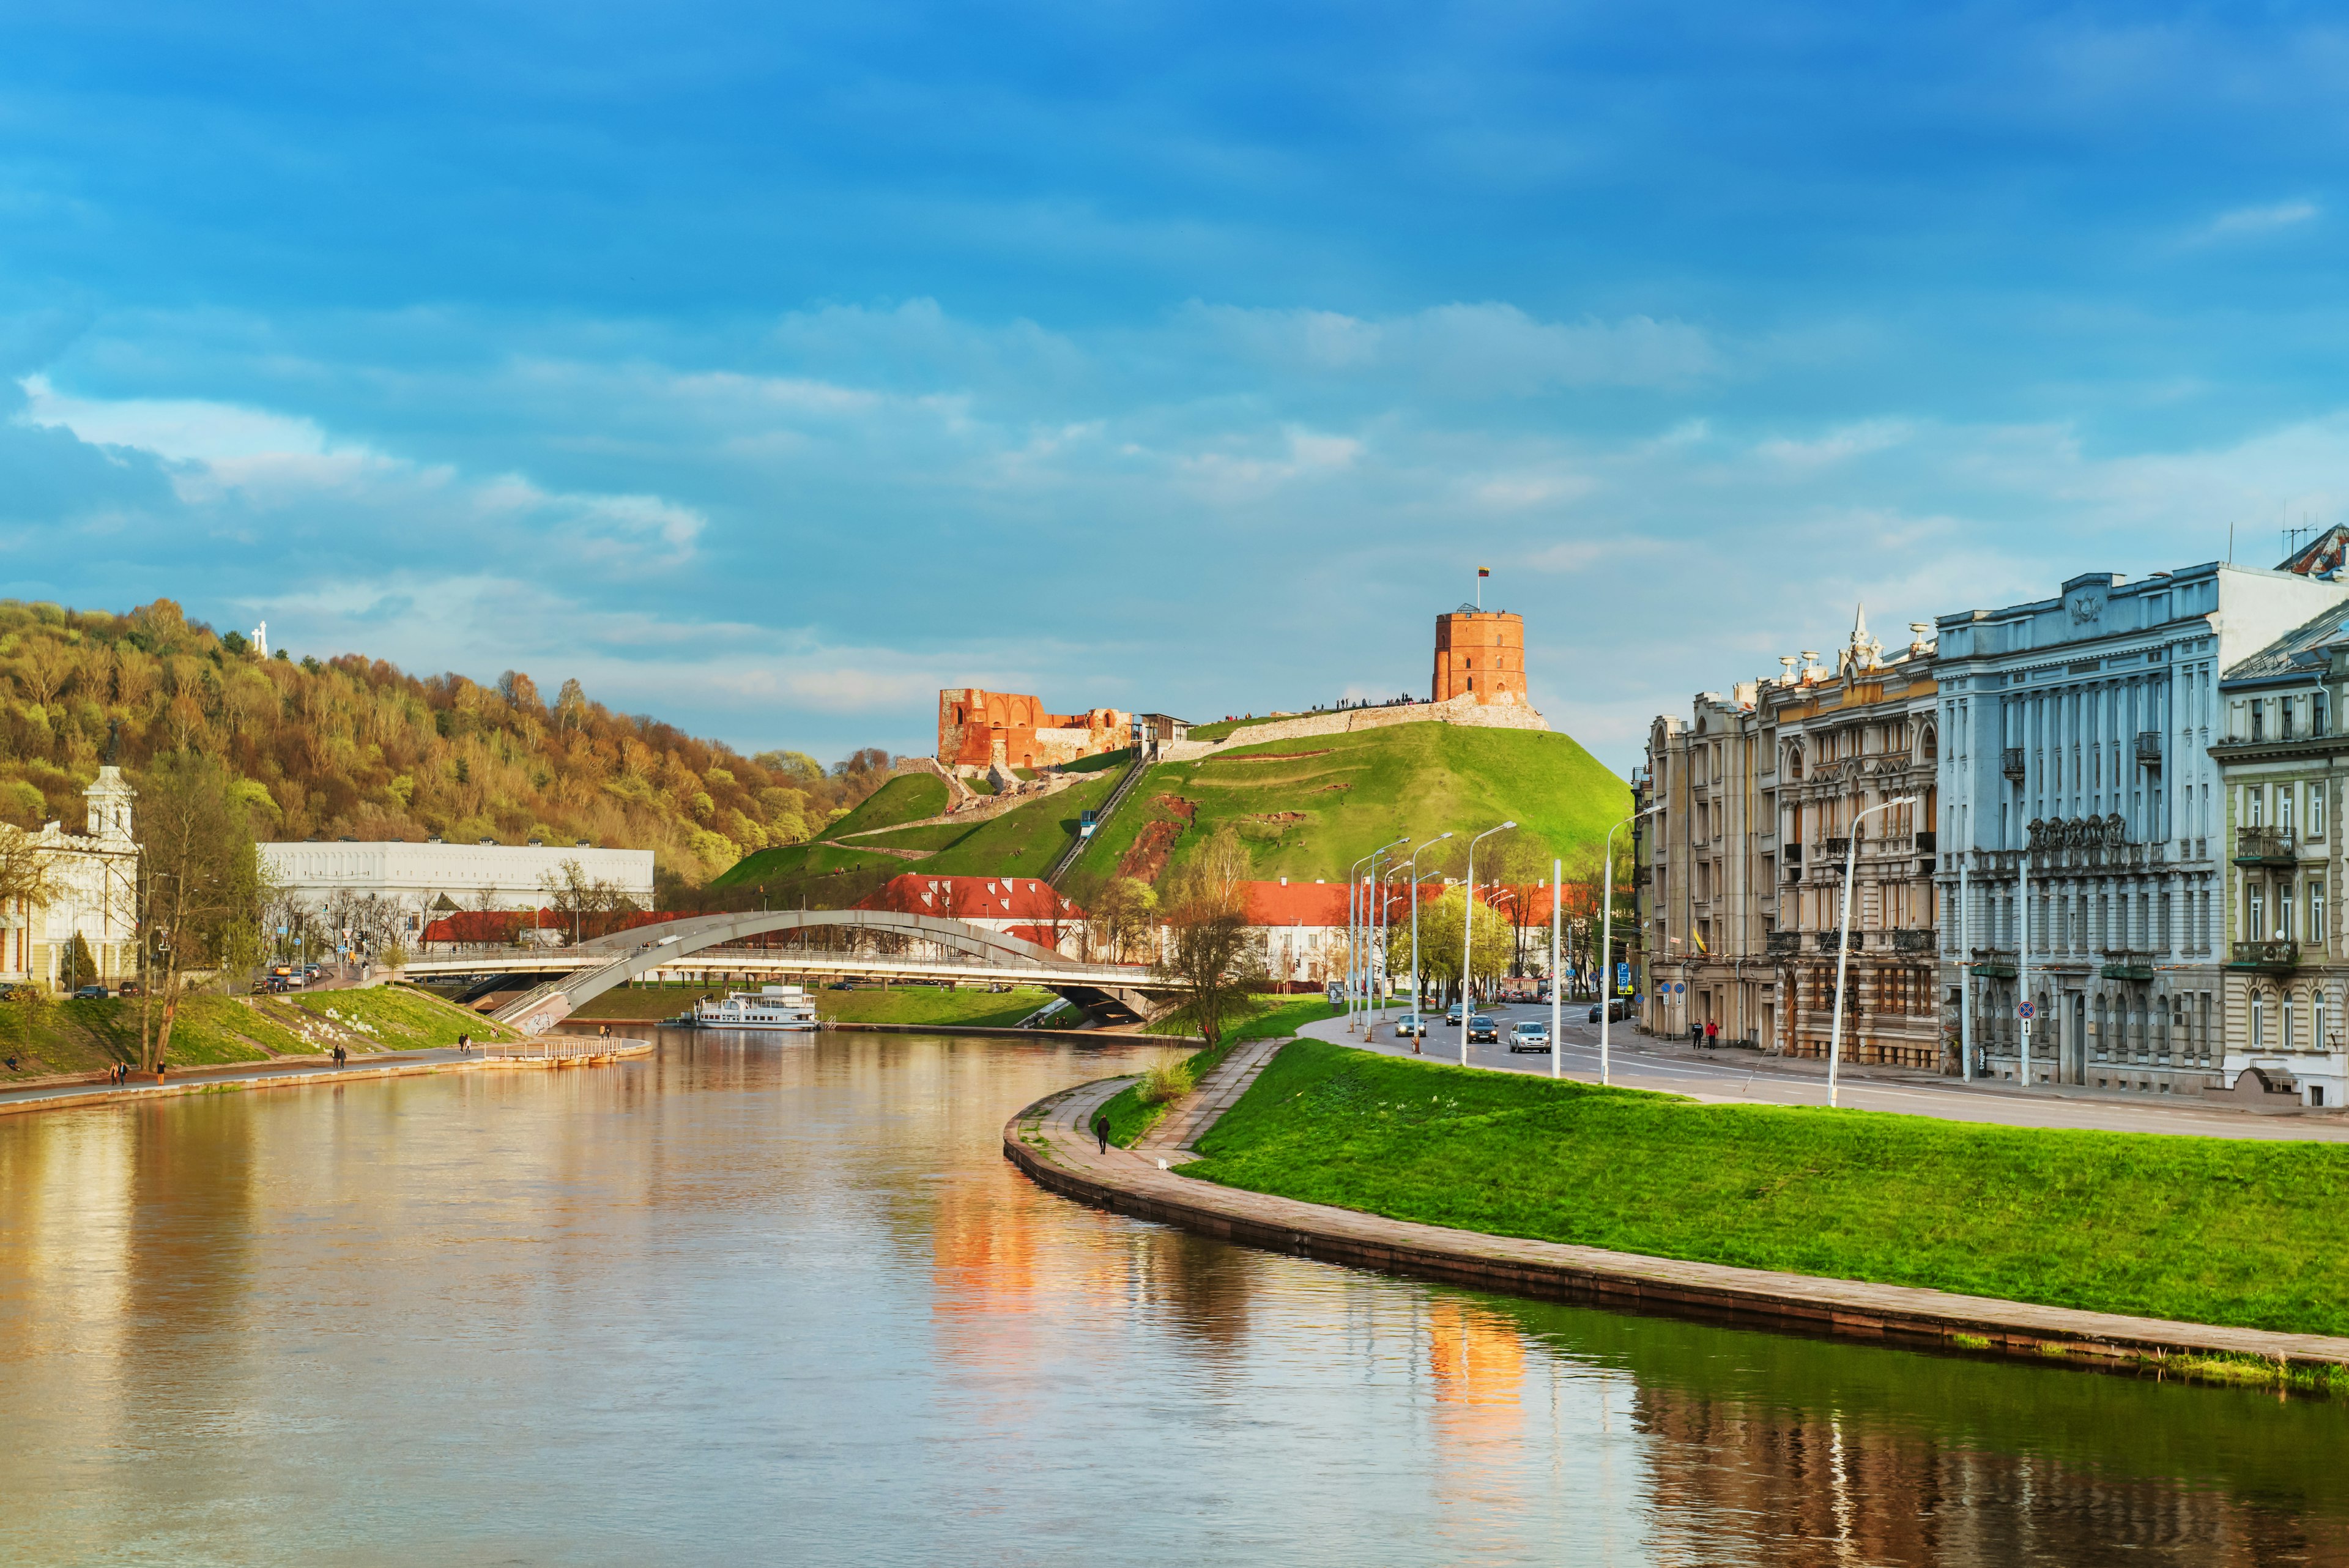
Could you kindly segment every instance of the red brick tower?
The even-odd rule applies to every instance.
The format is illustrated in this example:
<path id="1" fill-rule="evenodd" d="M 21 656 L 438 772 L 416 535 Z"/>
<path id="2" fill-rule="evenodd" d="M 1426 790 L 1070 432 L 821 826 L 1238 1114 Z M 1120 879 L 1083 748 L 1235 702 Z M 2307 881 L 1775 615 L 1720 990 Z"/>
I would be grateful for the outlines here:
<path id="1" fill-rule="evenodd" d="M 1464 603 L 1457 610 L 1437 617 L 1431 699 L 1438 703 L 1460 696 L 1469 696 L 1480 704 L 1524 706 L 1529 703 L 1526 672 L 1523 619 L 1516 613 L 1483 611 Z"/>

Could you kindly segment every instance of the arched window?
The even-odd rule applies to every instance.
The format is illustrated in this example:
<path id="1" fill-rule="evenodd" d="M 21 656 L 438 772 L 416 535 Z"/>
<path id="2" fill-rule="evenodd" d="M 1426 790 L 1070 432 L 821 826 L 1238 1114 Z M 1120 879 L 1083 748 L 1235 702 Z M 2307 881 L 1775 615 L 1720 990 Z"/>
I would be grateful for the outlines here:
<path id="1" fill-rule="evenodd" d="M 1787 772 L 1790 777 L 1798 780 L 1804 777 L 1804 756 L 1802 749 L 1797 745 L 1787 748 L 1786 760 Z"/>
<path id="2" fill-rule="evenodd" d="M 1938 759 L 1938 742 L 1937 727 L 1928 724 L 1922 728 L 1919 750 L 1920 761 L 1927 763 L 1935 763 Z"/>

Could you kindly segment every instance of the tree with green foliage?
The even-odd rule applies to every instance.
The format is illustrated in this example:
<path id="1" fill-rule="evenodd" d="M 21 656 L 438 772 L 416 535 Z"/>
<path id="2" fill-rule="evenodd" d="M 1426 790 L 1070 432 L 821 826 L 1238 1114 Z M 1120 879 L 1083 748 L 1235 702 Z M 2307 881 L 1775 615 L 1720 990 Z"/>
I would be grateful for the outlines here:
<path id="1" fill-rule="evenodd" d="M 1129 952 L 1144 949 L 1155 926 L 1158 895 L 1146 884 L 1133 877 L 1119 877 L 1110 881 L 1092 899 L 1090 916 L 1094 943 L 1113 962 L 1123 962 Z"/>
<path id="2" fill-rule="evenodd" d="M 1463 929 L 1466 908 L 1466 889 L 1456 886 L 1432 903 L 1422 901 L 1418 918 L 1419 972 L 1423 985 L 1433 982 L 1448 997 L 1461 983 Z M 1513 947 L 1512 934 L 1505 916 L 1480 901 L 1474 927 L 1471 974 L 1476 981 L 1493 980 L 1508 972 Z M 1412 930 L 1407 915 L 1388 930 L 1387 971 L 1407 985 L 1412 963 Z"/>
<path id="3" fill-rule="evenodd" d="M 167 1055 L 174 1020 L 196 976 L 210 973 L 233 978 L 248 971 L 261 958 L 261 918 L 270 892 L 260 863 L 251 817 L 233 792 L 232 776 L 219 762 L 200 753 L 185 751 L 163 754 L 140 783 L 139 834 L 146 908 L 141 935 L 146 968 L 160 980 L 146 986 L 140 1011 L 140 1065 L 150 1071 Z M 150 1029 L 160 1002 L 160 1026 Z"/>
<path id="4" fill-rule="evenodd" d="M 59 958 L 59 981 L 64 990 L 69 993 L 82 985 L 92 983 L 98 978 L 98 967 L 82 933 L 76 929 Z"/>

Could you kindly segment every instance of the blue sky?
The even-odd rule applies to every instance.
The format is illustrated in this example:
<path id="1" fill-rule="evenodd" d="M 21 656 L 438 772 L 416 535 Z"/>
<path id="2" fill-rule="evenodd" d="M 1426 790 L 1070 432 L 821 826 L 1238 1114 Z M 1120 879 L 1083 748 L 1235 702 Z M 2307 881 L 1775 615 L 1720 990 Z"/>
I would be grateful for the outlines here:
<path id="1" fill-rule="evenodd" d="M 2349 306 L 2339 289 L 2349 33 L 2315 7 L 1763 5 L 436 5 L 396 10 L 186 4 L 0 10 L 0 593 L 119 609 L 163 593 L 220 626 L 268 622 L 296 652 L 355 650 L 487 679 L 509 666 L 752 748 L 927 750 L 937 686 L 968 683 L 1195 717 L 1425 689 L 1432 621 L 1493 567 L 1487 602 L 1526 615 L 1536 702 L 1621 771 L 1649 715 L 1835 640 L 1863 597 L 1875 628 L 2040 595 L 2078 570 L 2144 571 L 2223 556 L 2271 564 L 2284 521 L 2335 522 L 2349 506 Z"/>

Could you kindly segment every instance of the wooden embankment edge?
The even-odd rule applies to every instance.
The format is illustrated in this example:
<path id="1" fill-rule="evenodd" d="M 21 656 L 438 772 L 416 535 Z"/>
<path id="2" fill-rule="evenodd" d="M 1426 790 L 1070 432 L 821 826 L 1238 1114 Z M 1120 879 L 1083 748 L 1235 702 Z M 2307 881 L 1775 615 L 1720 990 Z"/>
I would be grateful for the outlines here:
<path id="1" fill-rule="evenodd" d="M 1983 1298 L 1917 1287 L 1883 1285 L 1651 1257 L 1432 1226 L 1219 1186 L 1163 1171 L 1122 1149 L 1102 1156 L 1066 1109 L 1084 1118 L 1121 1079 L 1064 1091 L 1021 1110 L 1003 1128 L 1004 1155 L 1040 1187 L 1081 1203 L 1231 1242 L 1381 1272 L 1423 1278 L 1496 1293 L 1676 1315 L 1825 1337 L 1848 1338 L 2114 1371 L 2158 1371 L 2171 1358 L 2251 1360 L 2326 1375 L 2349 1366 L 2349 1338 L 2172 1322 Z"/>

